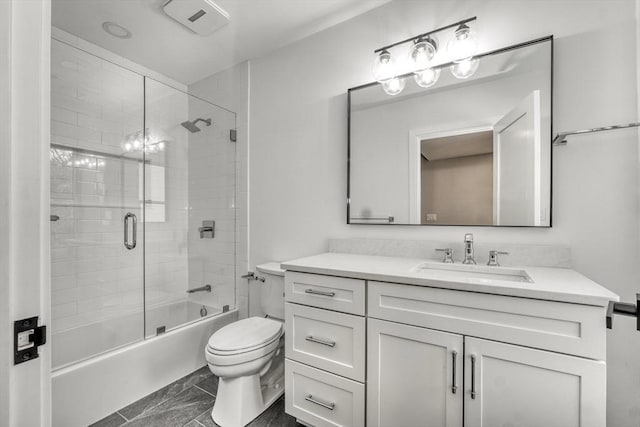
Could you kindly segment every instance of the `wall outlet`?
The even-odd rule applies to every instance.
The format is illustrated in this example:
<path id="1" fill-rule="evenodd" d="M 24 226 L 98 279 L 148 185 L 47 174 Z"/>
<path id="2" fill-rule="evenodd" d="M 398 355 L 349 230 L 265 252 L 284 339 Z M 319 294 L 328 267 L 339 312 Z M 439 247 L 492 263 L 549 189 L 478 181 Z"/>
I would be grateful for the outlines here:
<path id="1" fill-rule="evenodd" d="M 437 221 L 437 214 L 435 213 L 428 213 L 426 216 L 426 221 Z"/>

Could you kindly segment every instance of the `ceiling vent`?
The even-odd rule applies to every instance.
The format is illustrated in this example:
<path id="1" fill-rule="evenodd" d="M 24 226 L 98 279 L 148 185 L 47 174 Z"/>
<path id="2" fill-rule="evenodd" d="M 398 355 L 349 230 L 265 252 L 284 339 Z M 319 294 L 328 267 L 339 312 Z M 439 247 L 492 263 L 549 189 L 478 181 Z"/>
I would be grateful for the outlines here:
<path id="1" fill-rule="evenodd" d="M 206 36 L 214 32 L 229 23 L 229 14 L 210 0 L 169 0 L 164 4 L 163 9 L 166 14 L 192 31 L 202 36 Z"/>

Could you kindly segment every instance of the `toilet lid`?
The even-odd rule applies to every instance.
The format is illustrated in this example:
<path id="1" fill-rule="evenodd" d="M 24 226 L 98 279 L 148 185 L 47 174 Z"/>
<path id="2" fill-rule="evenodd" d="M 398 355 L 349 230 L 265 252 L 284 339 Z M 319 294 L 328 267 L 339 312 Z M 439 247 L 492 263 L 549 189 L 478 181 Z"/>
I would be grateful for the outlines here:
<path id="1" fill-rule="evenodd" d="M 255 317 L 251 317 L 235 322 L 223 327 L 212 335 L 208 342 L 208 347 L 214 350 L 223 351 L 235 351 L 245 349 L 254 348 L 272 341 L 282 333 L 282 323 L 265 318 Z"/>

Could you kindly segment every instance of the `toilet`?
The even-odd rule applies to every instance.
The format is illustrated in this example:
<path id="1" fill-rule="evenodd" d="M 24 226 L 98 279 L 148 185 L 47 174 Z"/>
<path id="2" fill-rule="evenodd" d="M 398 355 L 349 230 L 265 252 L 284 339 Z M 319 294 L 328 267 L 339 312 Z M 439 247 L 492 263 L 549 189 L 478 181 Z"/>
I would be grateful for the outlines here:
<path id="1" fill-rule="evenodd" d="M 221 427 L 240 427 L 246 425 L 259 415 L 284 393 L 284 333 L 283 329 L 284 309 L 284 272 L 278 263 L 267 263 L 256 267 L 257 284 L 260 288 L 260 301 L 262 309 L 268 317 L 251 317 L 234 322 L 216 331 L 210 338 L 205 350 L 205 356 L 211 372 L 220 378 L 212 414 L 213 421 Z"/>

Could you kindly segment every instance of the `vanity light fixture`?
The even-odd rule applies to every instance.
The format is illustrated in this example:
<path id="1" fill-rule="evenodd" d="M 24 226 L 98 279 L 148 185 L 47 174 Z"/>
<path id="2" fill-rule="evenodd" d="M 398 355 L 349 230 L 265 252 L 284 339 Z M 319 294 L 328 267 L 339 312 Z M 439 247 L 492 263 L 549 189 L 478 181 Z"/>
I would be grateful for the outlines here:
<path id="1" fill-rule="evenodd" d="M 474 31 L 468 24 L 476 20 L 475 16 L 445 26 L 380 48 L 374 51 L 373 75 L 375 80 L 380 83 L 384 91 L 390 95 L 396 95 L 402 92 L 406 84 L 406 78 L 413 74 L 414 80 L 419 86 L 426 88 L 433 86 L 439 79 L 442 68 L 449 66 L 453 75 L 457 78 L 466 79 L 473 75 L 478 68 L 479 62 L 474 57 L 477 47 L 477 43 Z M 408 56 L 408 66 L 403 69 L 394 60 L 391 50 L 412 41 Z M 446 53 L 439 51 L 438 42 L 435 35 L 453 28 L 456 30 L 449 37 Z"/>
<path id="2" fill-rule="evenodd" d="M 478 69 L 479 63 L 478 59 L 469 58 L 453 64 L 451 67 L 451 71 L 453 75 L 457 78 L 461 79 L 465 79 L 471 77 L 476 71 Z"/>
<path id="3" fill-rule="evenodd" d="M 390 52 L 386 50 L 381 50 L 376 56 L 375 61 L 374 59 L 373 73 L 375 80 L 381 83 L 395 77 L 395 66 L 393 58 Z"/>
<path id="4" fill-rule="evenodd" d="M 414 72 L 414 79 L 417 84 L 423 88 L 427 88 L 433 86 L 437 81 L 440 75 L 441 71 L 439 68 L 427 68 L 426 70 Z"/>
<path id="5" fill-rule="evenodd" d="M 402 92 L 406 85 L 406 79 L 403 77 L 394 77 L 382 82 L 382 86 L 384 91 L 389 95 L 396 95 Z"/>
<path id="6" fill-rule="evenodd" d="M 414 79 L 419 86 L 427 88 L 435 84 L 440 76 L 440 69 L 438 68 L 434 69 L 430 67 L 437 52 L 437 42 L 432 38 L 428 36 L 425 38 L 420 38 L 415 41 L 410 54 L 414 70 Z"/>
<path id="7" fill-rule="evenodd" d="M 476 52 L 477 44 L 474 36 L 469 26 L 465 24 L 461 24 L 456 30 L 453 38 L 450 39 L 447 48 L 448 53 L 454 62 L 461 62 L 470 59 Z"/>

